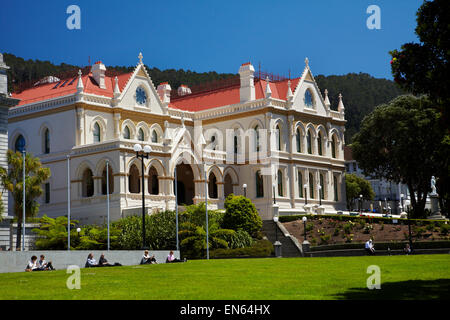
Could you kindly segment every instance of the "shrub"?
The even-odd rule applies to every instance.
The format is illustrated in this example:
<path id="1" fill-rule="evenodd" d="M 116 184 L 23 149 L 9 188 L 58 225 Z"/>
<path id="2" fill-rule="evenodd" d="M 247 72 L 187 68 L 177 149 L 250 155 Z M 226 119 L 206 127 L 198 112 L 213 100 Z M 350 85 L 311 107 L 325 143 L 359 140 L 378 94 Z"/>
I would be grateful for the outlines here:
<path id="1" fill-rule="evenodd" d="M 349 222 L 345 223 L 343 227 L 344 233 L 346 234 L 350 234 L 353 228 L 353 224 L 350 220 Z"/>
<path id="2" fill-rule="evenodd" d="M 67 245 L 68 243 L 67 239 L 68 235 L 67 230 L 68 219 L 64 215 L 56 218 L 51 218 L 45 215 L 39 220 L 41 226 L 32 230 L 37 236 L 35 243 L 36 249 L 43 250 L 60 250 L 67 249 Z M 75 241 L 75 234 L 71 232 L 71 245 L 73 238 Z M 79 221 L 71 220 L 71 225 L 73 226 Z"/>
<path id="3" fill-rule="evenodd" d="M 308 232 L 314 229 L 314 223 L 307 223 L 306 226 L 306 231 Z"/>
<path id="4" fill-rule="evenodd" d="M 334 236 L 338 236 L 340 232 L 338 228 L 334 229 L 333 237 Z"/>
<path id="5" fill-rule="evenodd" d="M 440 227 L 440 232 L 442 235 L 446 235 L 448 234 L 450 229 L 450 225 L 442 223 Z"/>
<path id="6" fill-rule="evenodd" d="M 267 240 L 257 240 L 253 245 L 249 247 L 230 249 L 217 249 L 210 251 L 210 258 L 225 258 L 246 257 L 265 257 L 273 255 L 274 250 L 273 246 L 271 242 Z"/>
<path id="7" fill-rule="evenodd" d="M 366 234 L 371 234 L 369 233 L 373 230 L 373 226 L 370 224 L 366 224 L 364 227 L 363 233 Z"/>
<path id="8" fill-rule="evenodd" d="M 251 236 L 256 237 L 257 233 L 262 227 L 262 221 L 254 205 L 251 200 L 243 196 L 237 196 L 230 194 L 225 201 L 225 213 L 223 217 L 222 228 L 229 229 L 237 230 L 241 229 L 245 231 L 251 235 Z"/>
<path id="9" fill-rule="evenodd" d="M 320 237 L 321 243 L 320 241 L 321 246 L 323 244 L 328 244 L 330 240 L 331 236 L 329 235 L 321 235 Z"/>

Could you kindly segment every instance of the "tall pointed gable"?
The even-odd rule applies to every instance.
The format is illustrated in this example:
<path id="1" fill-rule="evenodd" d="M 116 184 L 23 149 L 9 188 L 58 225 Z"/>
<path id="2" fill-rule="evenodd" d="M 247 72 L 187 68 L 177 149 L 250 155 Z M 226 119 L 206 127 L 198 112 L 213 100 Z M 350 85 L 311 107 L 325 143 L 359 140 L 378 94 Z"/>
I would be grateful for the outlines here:
<path id="1" fill-rule="evenodd" d="M 136 66 L 134 70 L 129 78 L 118 99 L 121 103 L 123 107 L 131 107 L 136 105 L 135 100 L 135 91 L 138 86 L 145 86 L 149 100 L 150 106 L 146 107 L 150 107 L 149 111 L 159 113 L 165 113 L 166 108 L 163 103 L 151 78 L 147 71 L 142 59 L 143 57 L 141 52 L 138 57 L 139 61 Z"/>
<path id="2" fill-rule="evenodd" d="M 316 102 L 315 108 L 317 112 L 321 112 L 319 108 L 323 109 L 323 112 L 327 114 L 328 113 L 327 109 L 326 104 L 319 88 L 311 70 L 309 64 L 309 59 L 305 57 L 305 66 L 301 77 L 294 91 L 294 98 L 293 96 L 294 104 L 294 108 L 301 110 L 303 110 L 303 104 L 298 101 L 303 101 L 303 97 L 305 93 L 306 88 L 313 89 L 314 93 L 314 97 Z"/>

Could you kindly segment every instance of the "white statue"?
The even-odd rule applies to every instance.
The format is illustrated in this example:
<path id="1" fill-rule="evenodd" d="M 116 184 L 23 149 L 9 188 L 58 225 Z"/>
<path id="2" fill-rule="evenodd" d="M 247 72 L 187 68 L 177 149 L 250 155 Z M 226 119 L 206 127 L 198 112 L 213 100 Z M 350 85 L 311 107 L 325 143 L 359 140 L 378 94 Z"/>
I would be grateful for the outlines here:
<path id="1" fill-rule="evenodd" d="M 437 194 L 436 191 L 436 181 L 434 176 L 432 176 L 431 179 L 431 188 L 432 190 L 431 195 L 435 195 Z"/>

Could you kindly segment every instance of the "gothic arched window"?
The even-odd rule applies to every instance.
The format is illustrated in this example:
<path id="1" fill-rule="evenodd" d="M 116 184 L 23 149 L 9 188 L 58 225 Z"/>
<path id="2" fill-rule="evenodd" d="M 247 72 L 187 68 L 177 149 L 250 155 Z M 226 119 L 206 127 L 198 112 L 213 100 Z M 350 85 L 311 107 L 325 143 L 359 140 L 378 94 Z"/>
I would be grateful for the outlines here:
<path id="1" fill-rule="evenodd" d="M 323 154 L 322 147 L 322 137 L 321 132 L 318 133 L 317 142 L 318 150 L 318 154 L 321 155 Z"/>
<path id="2" fill-rule="evenodd" d="M 311 172 L 309 175 L 309 184 L 310 194 L 310 198 L 313 199 L 314 197 L 314 180 L 313 175 Z"/>
<path id="3" fill-rule="evenodd" d="M 131 136 L 129 127 L 127 126 L 125 126 L 123 134 L 124 139 L 130 139 Z"/>
<path id="4" fill-rule="evenodd" d="M 158 174 L 156 169 L 152 166 L 149 171 L 149 178 L 148 182 L 149 184 L 148 189 L 150 194 L 154 195 L 158 195 L 159 193 L 159 189 Z"/>
<path id="5" fill-rule="evenodd" d="M 140 193 L 140 182 L 139 177 L 140 179 L 140 174 L 138 168 L 134 164 L 130 167 L 129 176 L 129 192 L 132 193 Z"/>
<path id="6" fill-rule="evenodd" d="M 310 130 L 308 130 L 307 135 L 307 150 L 308 154 L 312 154 L 312 141 L 311 134 Z"/>
<path id="7" fill-rule="evenodd" d="M 297 128 L 296 133 L 296 142 L 297 152 L 300 153 L 301 153 L 301 132 L 299 128 Z"/>
<path id="8" fill-rule="evenodd" d="M 337 177 L 335 176 L 333 176 L 333 180 L 334 194 L 334 201 L 338 201 L 338 186 Z"/>
<path id="9" fill-rule="evenodd" d="M 304 100 L 304 102 L 306 106 L 311 108 L 312 106 L 313 108 L 313 100 L 312 95 L 310 90 L 309 89 L 305 91 Z"/>
<path id="10" fill-rule="evenodd" d="M 257 171 L 255 175 L 256 196 L 257 198 L 261 198 L 264 197 L 264 193 L 263 178 L 260 171 Z"/>
<path id="11" fill-rule="evenodd" d="M 157 143 L 158 141 L 158 135 L 155 129 L 154 131 L 153 129 L 152 134 L 152 141 L 153 143 Z"/>
<path id="12" fill-rule="evenodd" d="M 278 196 L 282 197 L 283 195 L 283 180 L 282 171 L 280 170 L 279 169 L 277 175 L 278 191 Z"/>
<path id="13" fill-rule="evenodd" d="M 50 152 L 50 135 L 49 130 L 47 127 L 44 132 L 44 152 L 45 154 L 49 154 Z"/>
<path id="14" fill-rule="evenodd" d="M 26 144 L 26 142 L 23 136 L 21 135 L 19 135 L 16 140 L 15 143 L 15 152 L 23 152 L 21 151 L 25 150 Z"/>
<path id="15" fill-rule="evenodd" d="M 94 124 L 93 131 L 93 141 L 96 142 L 100 142 L 101 140 L 101 133 L 100 126 L 97 122 Z"/>
<path id="16" fill-rule="evenodd" d="M 217 180 L 215 175 L 213 174 L 215 173 L 211 173 L 208 180 L 208 196 L 212 199 L 217 199 L 218 197 L 218 193 Z"/>
<path id="17" fill-rule="evenodd" d="M 336 139 L 334 135 L 333 134 L 331 144 L 332 158 L 336 158 Z"/>
<path id="18" fill-rule="evenodd" d="M 320 174 L 319 179 L 320 177 L 320 193 L 319 195 L 322 200 L 324 200 L 324 190 L 325 192 L 324 185 L 324 179 L 323 174 Z"/>
<path id="19" fill-rule="evenodd" d="M 281 130 L 278 124 L 276 127 L 276 144 L 277 144 L 276 146 L 278 151 L 281 151 Z"/>
<path id="20" fill-rule="evenodd" d="M 145 137 L 144 132 L 142 128 L 140 128 L 138 132 L 138 140 L 140 141 L 144 141 Z"/>
<path id="21" fill-rule="evenodd" d="M 298 180 L 299 196 L 301 198 L 303 198 L 303 176 L 301 171 L 299 169 L 298 174 Z"/>
<path id="22" fill-rule="evenodd" d="M 85 197 L 92 197 L 94 194 L 94 184 L 92 171 L 88 168 L 84 170 L 82 181 L 82 196 Z"/>

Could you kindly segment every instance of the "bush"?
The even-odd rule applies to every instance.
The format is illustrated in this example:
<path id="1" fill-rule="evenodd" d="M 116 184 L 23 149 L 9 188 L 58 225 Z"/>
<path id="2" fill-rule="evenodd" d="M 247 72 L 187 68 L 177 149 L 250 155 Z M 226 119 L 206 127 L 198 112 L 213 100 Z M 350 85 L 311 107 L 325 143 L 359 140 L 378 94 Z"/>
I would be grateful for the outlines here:
<path id="1" fill-rule="evenodd" d="M 331 236 L 329 235 L 321 235 L 320 237 L 321 243 L 320 241 L 321 246 L 323 244 L 328 244 L 330 240 Z"/>
<path id="2" fill-rule="evenodd" d="M 450 225 L 442 223 L 440 227 L 440 232 L 442 235 L 446 235 L 448 234 L 450 229 Z"/>
<path id="3" fill-rule="evenodd" d="M 237 196 L 230 194 L 225 201 L 225 213 L 223 217 L 222 228 L 229 229 L 238 230 L 240 229 L 245 231 L 253 237 L 257 236 L 258 231 L 260 231 L 262 227 L 262 221 L 254 205 L 251 200 L 243 196 Z"/>
<path id="4" fill-rule="evenodd" d="M 243 248 L 227 249 L 218 249 L 210 251 L 210 258 L 226 258 L 247 257 L 265 257 L 273 255 L 274 251 L 273 245 L 270 241 L 266 240 L 257 240 L 252 246 Z"/>

